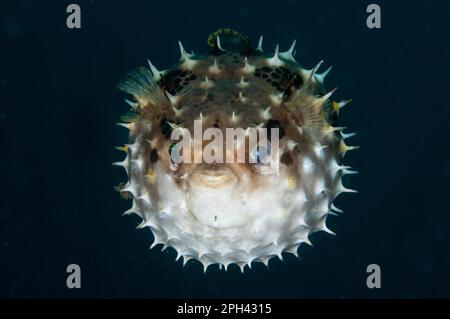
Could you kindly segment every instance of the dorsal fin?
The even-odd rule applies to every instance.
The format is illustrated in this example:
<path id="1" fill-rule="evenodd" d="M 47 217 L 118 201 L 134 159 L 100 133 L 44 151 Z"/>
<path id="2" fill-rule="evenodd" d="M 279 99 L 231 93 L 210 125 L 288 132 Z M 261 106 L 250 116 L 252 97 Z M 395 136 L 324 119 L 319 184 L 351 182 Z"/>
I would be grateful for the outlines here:
<path id="1" fill-rule="evenodd" d="M 215 52 L 229 52 L 244 53 L 250 50 L 250 42 L 248 37 L 243 35 L 237 31 L 229 28 L 222 28 L 210 34 L 207 41 L 209 46 L 213 48 Z"/>

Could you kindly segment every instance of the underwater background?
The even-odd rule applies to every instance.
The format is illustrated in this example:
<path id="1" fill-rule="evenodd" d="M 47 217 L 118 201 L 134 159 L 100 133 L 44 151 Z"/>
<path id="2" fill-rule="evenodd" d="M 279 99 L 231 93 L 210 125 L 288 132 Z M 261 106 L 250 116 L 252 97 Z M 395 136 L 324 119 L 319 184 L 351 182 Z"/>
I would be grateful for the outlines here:
<path id="1" fill-rule="evenodd" d="M 254 1 L 70 1 L 16 0 L 1 3 L 0 46 L 0 177 L 0 298 L 320 298 L 450 298 L 450 207 L 449 203 L 450 177 L 448 76 L 450 55 L 450 1 Z M 346 162 L 361 173 L 343 182 L 359 192 L 340 196 L 335 204 L 346 212 L 339 217 L 329 217 L 328 225 L 338 236 L 321 233 L 312 236 L 313 247 L 300 246 L 300 259 L 284 254 L 284 261 L 272 259 L 268 268 L 256 262 L 242 274 L 236 265 L 225 272 L 212 265 L 204 275 L 201 263 L 191 261 L 183 268 L 173 249 L 148 249 L 153 238 L 149 229 L 135 230 L 139 220 L 134 216 L 121 216 L 131 203 L 122 199 L 113 187 L 126 178 L 125 172 L 110 165 L 123 157 L 112 147 L 128 141 L 126 131 L 114 125 L 128 108 L 116 86 L 120 79 L 133 67 L 147 64 L 147 57 L 161 70 L 179 60 L 178 39 L 188 51 L 208 52 L 206 40 L 210 33 L 222 27 L 229 27 L 249 36 L 255 43 L 264 34 L 264 50 L 269 53 L 278 43 L 284 51 L 297 38 L 297 61 L 309 69 L 322 59 L 334 68 L 327 78 L 328 89 L 338 86 L 337 99 L 353 98 L 353 103 L 341 110 L 341 124 L 358 133 L 352 140 L 360 149 L 347 155 Z M 71 30 L 66 27 L 66 6 L 71 3 L 80 4 L 83 28 Z M 66 286 L 68 264 L 80 264 L 83 288 L 70 290 Z M 381 6 L 382 29 L 368 29 L 366 7 L 373 2 Z M 377 263 L 381 268 L 381 289 L 368 289 L 366 266 Z"/>

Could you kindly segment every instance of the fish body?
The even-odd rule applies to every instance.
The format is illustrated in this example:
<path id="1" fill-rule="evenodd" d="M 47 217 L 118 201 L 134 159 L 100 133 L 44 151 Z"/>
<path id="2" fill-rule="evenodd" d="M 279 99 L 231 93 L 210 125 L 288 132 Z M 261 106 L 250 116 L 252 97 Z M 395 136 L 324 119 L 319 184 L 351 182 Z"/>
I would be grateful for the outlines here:
<path id="1" fill-rule="evenodd" d="M 278 46 L 271 54 L 263 53 L 261 40 L 256 48 L 252 47 L 248 38 L 231 29 L 222 29 L 209 36 L 210 53 L 205 55 L 188 54 L 180 43 L 181 58 L 177 65 L 160 72 L 149 62 L 149 68 L 141 67 L 130 72 L 118 87 L 133 96 L 130 112 L 124 115 L 122 125 L 129 130 L 129 144 L 119 148 L 128 154 L 123 161 L 115 164 L 125 167 L 129 180 L 119 188 L 123 195 L 132 199 L 132 206 L 126 213 L 135 213 L 143 219 L 140 228 L 149 226 L 154 236 L 153 247 L 159 244 L 175 249 L 179 259 L 200 261 L 206 270 L 209 265 L 216 264 L 225 268 L 236 263 L 242 270 L 256 261 L 267 264 L 270 259 L 287 252 L 297 255 L 301 243 L 309 243 L 308 236 L 317 231 L 333 232 L 326 227 L 327 216 L 340 212 L 332 203 L 340 193 L 355 191 L 342 186 L 342 175 L 356 173 L 341 163 L 346 152 L 357 147 L 346 145 L 344 140 L 349 137 L 337 123 L 339 109 L 349 101 L 335 102 L 330 98 L 334 91 L 325 92 L 324 79 L 329 70 L 318 74 L 321 63 L 311 69 L 304 69 L 294 58 L 295 42 L 289 50 L 280 53 Z M 267 138 L 266 162 L 261 160 L 261 145 L 250 147 L 249 132 L 259 132 L 264 130 Z M 174 155 L 181 142 L 172 138 L 177 131 L 190 146 L 177 153 L 178 159 L 185 154 L 184 161 L 178 162 Z M 228 133 L 230 129 L 244 131 L 244 137 L 239 141 Z M 212 162 L 204 159 L 205 150 L 214 155 Z M 228 143 L 234 144 L 233 150 L 219 147 Z M 217 134 L 207 134 L 212 127 Z M 244 162 L 237 160 L 240 154 L 244 157 Z"/>

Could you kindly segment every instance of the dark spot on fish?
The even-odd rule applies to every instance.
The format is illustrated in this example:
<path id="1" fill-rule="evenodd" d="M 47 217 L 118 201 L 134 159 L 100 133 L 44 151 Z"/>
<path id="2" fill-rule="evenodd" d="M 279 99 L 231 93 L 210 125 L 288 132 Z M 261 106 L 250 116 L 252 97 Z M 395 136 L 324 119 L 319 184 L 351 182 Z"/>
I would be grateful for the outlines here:
<path id="1" fill-rule="evenodd" d="M 149 160 L 150 158 L 150 162 L 154 164 L 155 163 L 158 161 L 159 157 L 158 153 L 156 149 L 153 149 L 150 153 Z"/>
<path id="2" fill-rule="evenodd" d="M 268 74 L 264 73 L 262 74 L 262 78 L 266 78 L 264 79 L 268 78 Z"/>
<path id="3" fill-rule="evenodd" d="M 280 162 L 286 165 L 287 166 L 292 165 L 293 163 L 293 159 L 289 152 L 285 152 L 280 158 Z"/>
<path id="4" fill-rule="evenodd" d="M 283 73 L 281 69 L 279 68 L 277 68 L 274 70 L 278 75 L 282 75 Z"/>
<path id="5" fill-rule="evenodd" d="M 163 118 L 160 123 L 161 134 L 168 140 L 169 140 L 171 136 L 172 130 L 171 125 L 170 127 L 169 122 L 165 119 L 167 118 Z"/>
<path id="6" fill-rule="evenodd" d="M 189 84 L 186 82 L 182 80 L 188 78 L 192 77 L 192 72 L 188 70 L 183 71 L 179 69 L 175 69 L 170 71 L 166 74 L 162 76 L 161 80 L 159 82 L 159 86 L 164 90 L 170 93 L 170 94 L 174 95 L 183 89 L 183 88 L 184 87 L 179 84 L 185 85 Z"/>
<path id="7" fill-rule="evenodd" d="M 289 74 L 290 72 L 287 68 L 283 67 L 279 67 L 279 70 L 284 74 Z"/>
<path id="8" fill-rule="evenodd" d="M 180 75 L 182 72 L 182 70 L 178 69 L 170 71 L 167 75 L 172 77 L 176 77 Z"/>
<path id="9" fill-rule="evenodd" d="M 300 75 L 296 74 L 294 75 L 296 75 L 295 78 L 294 84 L 296 87 L 297 88 L 298 88 L 303 85 L 303 79 Z"/>
<path id="10" fill-rule="evenodd" d="M 269 67 L 266 66 L 262 68 L 262 71 L 268 73 L 272 71 L 273 70 Z"/>
<path id="11" fill-rule="evenodd" d="M 299 74 L 295 73 L 291 73 L 290 75 L 283 78 L 278 81 L 279 85 L 280 86 L 276 88 L 281 92 L 284 92 L 286 96 L 287 97 L 291 96 L 297 89 L 301 87 L 303 83 L 303 79 L 302 78 Z"/>
<path id="12" fill-rule="evenodd" d="M 198 78 L 196 74 L 191 74 L 187 79 L 187 80 L 192 81 L 197 79 Z"/>
<path id="13" fill-rule="evenodd" d="M 278 131 L 279 139 L 281 139 L 286 135 L 285 132 L 285 131 L 281 124 L 278 120 L 270 119 L 266 122 L 265 127 L 266 129 L 267 127 L 267 137 L 270 141 L 271 139 L 271 129 L 274 128 L 278 128 Z"/>
<path id="14" fill-rule="evenodd" d="M 272 78 L 279 79 L 282 77 L 278 74 L 274 72 L 271 73 Z"/>

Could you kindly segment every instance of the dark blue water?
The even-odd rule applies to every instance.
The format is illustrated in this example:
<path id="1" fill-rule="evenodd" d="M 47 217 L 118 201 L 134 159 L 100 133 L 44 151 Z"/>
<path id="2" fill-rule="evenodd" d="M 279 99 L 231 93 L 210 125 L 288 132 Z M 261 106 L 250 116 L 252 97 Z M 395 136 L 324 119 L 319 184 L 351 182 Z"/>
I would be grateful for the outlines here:
<path id="1" fill-rule="evenodd" d="M 450 187 L 448 73 L 450 47 L 448 43 L 450 1 L 378 1 L 382 9 L 382 29 L 373 31 L 365 26 L 367 1 L 265 1 L 241 3 L 237 1 L 76 1 L 82 8 L 82 30 L 68 30 L 65 25 L 67 1 L 18 1 L 1 4 L 0 45 L 0 171 L 1 181 L 0 212 L 0 297 L 113 297 L 178 298 L 183 297 L 391 298 L 450 297 L 449 193 Z M 177 40 L 182 40 L 188 51 L 203 52 L 208 50 L 206 40 L 209 34 L 221 27 L 232 27 L 256 40 L 263 33 L 266 51 L 278 44 L 287 49 L 293 39 L 297 39 L 297 60 L 311 68 L 321 59 L 334 68 L 328 79 L 329 87 L 338 86 L 337 98 L 353 98 L 353 103 L 342 110 L 342 124 L 359 133 L 352 142 L 361 146 L 360 150 L 348 155 L 347 162 L 361 172 L 346 183 L 360 192 L 356 195 L 342 195 L 336 204 L 346 211 L 340 218 L 330 218 L 329 225 L 338 237 L 319 233 L 312 239 L 314 246 L 300 248 L 301 261 L 287 254 L 284 261 L 272 260 L 269 269 L 258 263 L 242 275 L 236 266 L 226 273 L 213 266 L 204 276 L 201 264 L 190 262 L 183 268 L 172 250 L 148 249 L 152 238 L 149 229 L 136 231 L 137 218 L 120 216 L 130 204 L 119 197 L 112 186 L 125 179 L 124 173 L 110 165 L 121 157 L 112 147 L 126 141 L 126 132 L 114 125 L 127 108 L 116 85 L 125 73 L 133 67 L 146 64 L 147 58 L 163 69 L 179 59 Z M 66 289 L 66 265 L 78 263 L 82 270 L 82 289 Z M 373 263 L 381 265 L 381 289 L 368 289 L 366 285 L 366 266 Z"/>

